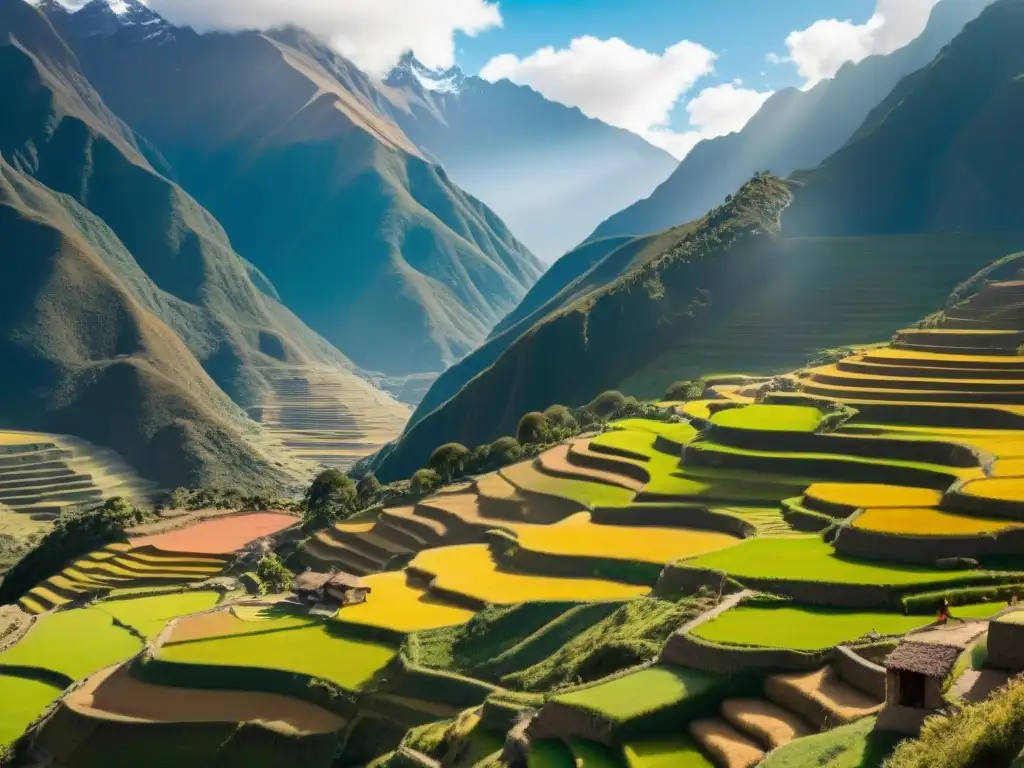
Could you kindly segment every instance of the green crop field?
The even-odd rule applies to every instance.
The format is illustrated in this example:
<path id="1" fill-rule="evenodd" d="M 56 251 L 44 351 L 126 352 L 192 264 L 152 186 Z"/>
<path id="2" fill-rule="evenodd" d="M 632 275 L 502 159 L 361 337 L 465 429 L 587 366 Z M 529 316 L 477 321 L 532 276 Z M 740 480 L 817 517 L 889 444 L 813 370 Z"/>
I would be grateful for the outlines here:
<path id="1" fill-rule="evenodd" d="M 852 611 L 812 606 L 784 606 L 778 607 L 738 606 L 697 627 L 692 633 L 698 637 L 716 643 L 784 648 L 799 650 L 815 650 L 828 648 L 843 642 L 857 639 L 875 630 L 882 635 L 900 634 L 932 622 L 932 616 L 906 616 L 901 614 L 869 611 Z"/>
<path id="2" fill-rule="evenodd" d="M 502 469 L 500 474 L 518 488 L 530 492 L 565 498 L 587 507 L 598 506 L 613 506 L 627 504 L 635 494 L 627 489 L 596 482 L 550 476 L 543 473 L 527 462 Z"/>
<path id="3" fill-rule="evenodd" d="M 623 722 L 644 714 L 660 710 L 680 703 L 689 698 L 705 693 L 721 680 L 717 677 L 697 670 L 660 666 L 652 666 L 608 681 L 557 696 L 555 700 L 560 703 L 585 709 L 601 714 L 617 722 Z"/>
<path id="4" fill-rule="evenodd" d="M 621 768 L 622 763 L 616 756 L 612 749 L 591 741 L 579 739 L 571 739 L 566 742 L 577 763 L 578 768 Z"/>
<path id="5" fill-rule="evenodd" d="M 696 437 L 697 429 L 687 423 L 675 423 L 636 418 L 630 418 L 612 422 L 608 425 L 614 429 L 618 429 L 645 432 L 662 437 L 673 442 L 681 444 L 687 443 Z"/>
<path id="6" fill-rule="evenodd" d="M 0 674 L 0 754 L 6 745 L 18 738 L 29 724 L 37 718 L 60 694 L 60 689 L 37 681 Z"/>
<path id="7" fill-rule="evenodd" d="M 395 656 L 395 648 L 382 644 L 334 636 L 321 625 L 304 627 L 290 627 L 283 629 L 180 643 L 160 649 L 156 657 L 163 661 L 221 666 L 264 668 L 293 672 L 331 681 L 343 688 L 357 690 Z"/>
<path id="8" fill-rule="evenodd" d="M 0 672 L 4 666 L 24 666 L 41 668 L 54 671 L 76 680 L 83 678 L 99 669 L 131 657 L 142 647 L 141 642 L 126 630 L 116 626 L 109 615 L 95 608 L 88 608 L 59 612 L 42 617 L 26 636 L 0 655 Z"/>
<path id="9" fill-rule="evenodd" d="M 738 408 L 731 408 L 714 414 L 709 421 L 716 426 L 749 430 L 813 433 L 822 421 L 822 413 L 817 408 L 802 406 L 755 404 Z"/>
<path id="10" fill-rule="evenodd" d="M 157 635 L 167 622 L 174 618 L 206 610 L 215 606 L 219 599 L 218 593 L 213 591 L 193 591 L 188 592 L 103 602 L 96 606 L 96 610 L 106 613 L 151 639 Z"/>
<path id="11" fill-rule="evenodd" d="M 534 740 L 531 745 L 531 750 L 527 756 L 527 768 L 575 768 L 573 756 L 566 744 L 557 740 Z"/>
<path id="12" fill-rule="evenodd" d="M 680 562 L 680 565 L 724 571 L 742 581 L 744 577 L 855 584 L 905 586 L 960 580 L 965 582 L 985 580 L 989 574 L 983 571 L 967 570 L 940 570 L 917 566 L 883 563 L 842 558 L 819 536 L 810 535 L 785 538 L 762 538 L 748 539 L 733 547 Z"/>
<path id="13" fill-rule="evenodd" d="M 663 737 L 630 741 L 623 744 L 623 755 L 628 768 L 714 768 L 714 764 L 687 738 L 677 735 L 668 735 Z"/>
<path id="14" fill-rule="evenodd" d="M 759 768 L 806 768 L 810 766 L 826 766 L 830 768 L 878 768 L 889 754 L 901 736 L 893 733 L 877 732 L 873 730 L 876 718 L 869 717 L 849 725 L 839 727 L 827 732 L 796 740 L 772 752 Z"/>

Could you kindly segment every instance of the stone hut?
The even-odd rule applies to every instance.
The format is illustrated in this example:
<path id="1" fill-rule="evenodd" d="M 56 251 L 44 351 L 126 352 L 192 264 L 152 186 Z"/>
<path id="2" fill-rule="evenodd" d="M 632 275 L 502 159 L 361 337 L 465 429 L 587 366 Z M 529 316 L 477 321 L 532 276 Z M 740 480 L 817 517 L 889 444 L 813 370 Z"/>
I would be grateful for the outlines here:
<path id="1" fill-rule="evenodd" d="M 990 622 L 988 637 L 988 651 L 987 664 L 992 667 L 1015 673 L 1024 671 L 1024 611 L 1016 611 L 995 618 Z"/>
<path id="2" fill-rule="evenodd" d="M 343 572 L 320 573 L 311 571 L 307 571 L 294 578 L 294 589 L 301 602 L 318 606 L 334 606 L 341 607 L 365 602 L 372 588 L 361 584 L 359 577 Z"/>

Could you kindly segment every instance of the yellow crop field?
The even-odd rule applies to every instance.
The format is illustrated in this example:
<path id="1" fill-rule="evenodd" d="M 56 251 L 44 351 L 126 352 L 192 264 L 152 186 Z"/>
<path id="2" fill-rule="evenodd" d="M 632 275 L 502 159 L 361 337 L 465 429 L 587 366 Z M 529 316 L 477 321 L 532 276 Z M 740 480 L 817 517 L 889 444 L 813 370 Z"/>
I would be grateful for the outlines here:
<path id="1" fill-rule="evenodd" d="M 978 479 L 966 482 L 959 491 L 964 494 L 976 496 L 982 498 L 1011 502 L 1024 501 L 1024 477 L 998 477 Z"/>
<path id="2" fill-rule="evenodd" d="M 449 604 L 420 589 L 408 585 L 405 572 L 388 572 L 365 577 L 361 582 L 372 589 L 365 603 L 343 607 L 334 618 L 344 623 L 380 627 L 406 633 L 460 624 L 469 620 L 474 615 L 472 611 Z"/>
<path id="3" fill-rule="evenodd" d="M 721 549 L 738 543 L 740 539 L 723 533 L 681 528 L 652 528 L 594 524 L 588 512 L 576 514 L 557 524 L 545 526 L 510 526 L 516 531 L 520 544 L 524 549 L 552 554 L 586 556 L 654 563 L 667 563 L 683 557 L 689 557 Z"/>
<path id="4" fill-rule="evenodd" d="M 641 595 L 648 591 L 647 587 L 628 585 L 601 579 L 555 577 L 513 573 L 499 570 L 485 544 L 469 544 L 422 551 L 412 562 L 412 566 L 435 576 L 434 586 L 494 604 L 512 604 L 534 600 L 599 600 L 629 598 Z"/>
<path id="5" fill-rule="evenodd" d="M 810 486 L 804 493 L 806 498 L 854 509 L 913 507 L 927 507 L 937 505 L 941 499 L 941 493 L 936 490 L 881 484 L 831 483 L 817 483 Z"/>
<path id="6" fill-rule="evenodd" d="M 913 535 L 980 535 L 1001 531 L 1021 526 L 1004 520 L 960 515 L 930 508 L 897 508 L 895 509 L 868 509 L 854 521 L 854 527 L 886 533 Z"/>

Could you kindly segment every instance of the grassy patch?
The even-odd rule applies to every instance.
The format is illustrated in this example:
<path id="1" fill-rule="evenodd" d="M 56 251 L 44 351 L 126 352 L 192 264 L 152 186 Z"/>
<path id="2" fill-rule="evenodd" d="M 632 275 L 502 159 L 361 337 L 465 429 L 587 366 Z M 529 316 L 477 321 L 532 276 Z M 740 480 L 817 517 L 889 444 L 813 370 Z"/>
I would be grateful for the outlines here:
<path id="1" fill-rule="evenodd" d="M 932 619 L 928 616 L 906 616 L 901 614 L 870 611 L 853 611 L 811 606 L 738 606 L 697 627 L 693 634 L 703 639 L 717 643 L 787 648 L 798 650 L 816 650 L 832 647 L 842 642 L 858 639 L 874 630 L 883 635 L 900 634 L 929 623 Z"/>
<path id="2" fill-rule="evenodd" d="M 714 414 L 710 420 L 712 424 L 722 427 L 751 430 L 813 433 L 822 421 L 822 413 L 816 408 L 804 406 L 754 404 L 748 406 L 728 409 Z"/>
<path id="3" fill-rule="evenodd" d="M 545 691 L 560 687 L 598 680 L 620 670 L 656 658 L 668 636 L 683 623 L 710 607 L 711 600 L 691 597 L 675 602 L 650 598 L 643 598 L 626 603 L 606 618 L 571 639 L 545 659 L 521 671 L 504 676 L 500 681 L 507 687 L 531 691 Z"/>
<path id="4" fill-rule="evenodd" d="M 103 612 L 134 629 L 149 639 L 156 636 L 169 620 L 212 608 L 219 601 L 219 593 L 212 591 L 192 591 L 182 593 L 104 602 L 96 606 L 96 610 Z"/>
<path id="5" fill-rule="evenodd" d="M 41 682 L 0 674 L 0 751 L 20 736 L 28 725 L 36 719 L 61 693 L 60 689 Z"/>
<path id="6" fill-rule="evenodd" d="M 329 681 L 349 690 L 359 689 L 392 659 L 396 649 L 383 644 L 349 639 L 330 634 L 324 626 L 313 625 L 304 627 L 292 627 L 276 631 L 265 631 L 176 644 L 160 648 L 156 658 L 166 661 L 219 666 L 264 668 L 298 673 Z"/>
<path id="7" fill-rule="evenodd" d="M 424 591 L 410 586 L 403 571 L 371 575 L 362 581 L 373 590 L 365 603 L 343 607 L 334 618 L 343 623 L 379 627 L 405 633 L 465 623 L 473 616 L 472 611 L 448 604 Z"/>
<path id="8" fill-rule="evenodd" d="M 21 666 L 36 667 L 54 671 L 75 680 L 83 678 L 99 669 L 131 657 L 142 647 L 141 642 L 127 631 L 114 625 L 112 617 L 95 608 L 59 612 L 42 617 L 25 637 L 0 655 L 0 670 L 5 666 Z"/>
<path id="9" fill-rule="evenodd" d="M 616 722 L 623 722 L 680 704 L 687 699 L 706 693 L 719 682 L 720 678 L 692 669 L 658 666 L 653 666 L 596 685 L 562 694 L 554 698 L 558 702 L 598 713 Z"/>
<path id="10" fill-rule="evenodd" d="M 624 488 L 595 482 L 550 476 L 541 472 L 533 466 L 531 462 L 524 462 L 501 470 L 500 474 L 517 488 L 528 492 L 564 498 L 588 507 L 599 506 L 616 506 L 628 503 L 634 496 L 633 492 Z"/>
<path id="11" fill-rule="evenodd" d="M 830 731 L 797 740 L 774 751 L 765 760 L 759 768 L 880 768 L 900 737 L 894 734 L 873 732 L 875 717 L 869 717 L 852 724 L 836 728 Z"/>
<path id="12" fill-rule="evenodd" d="M 646 592 L 646 588 L 599 579 L 551 577 L 514 573 L 498 569 L 487 546 L 482 544 L 471 544 L 422 551 L 412 562 L 413 567 L 436 576 L 432 586 L 474 598 L 492 604 L 512 604 L 537 600 L 602 600 L 634 597 Z"/>
<path id="13" fill-rule="evenodd" d="M 667 735 L 663 737 L 628 741 L 623 746 L 623 754 L 627 768 L 714 768 L 714 764 L 699 749 L 692 741 L 685 737 L 676 735 Z"/>
<path id="14" fill-rule="evenodd" d="M 557 740 L 533 740 L 531 750 L 527 756 L 527 768 L 576 768 L 572 753 L 564 742 Z"/>
<path id="15" fill-rule="evenodd" d="M 595 742 L 579 739 L 570 739 L 567 743 L 578 768 L 621 768 L 622 762 L 611 749 Z"/>
<path id="16" fill-rule="evenodd" d="M 961 515 L 932 508 L 890 508 L 888 509 L 866 509 L 853 523 L 854 527 L 885 533 L 915 536 L 925 536 L 982 535 L 1021 527 L 1021 524 L 1011 522 L 1004 518 L 1000 519 Z"/>
<path id="17" fill-rule="evenodd" d="M 683 561 L 681 565 L 725 571 L 741 581 L 744 577 L 853 584 L 907 586 L 952 581 L 962 577 L 965 581 L 986 578 L 985 572 L 968 570 L 938 570 L 917 566 L 870 562 L 839 557 L 829 545 L 816 535 L 782 538 L 747 539 L 735 547 Z"/>
<path id="18" fill-rule="evenodd" d="M 644 432 L 662 437 L 672 442 L 680 444 L 686 444 L 696 437 L 697 430 L 688 423 L 682 422 L 678 423 L 662 422 L 647 419 L 631 418 L 609 423 L 610 428 L 625 430 Z"/>

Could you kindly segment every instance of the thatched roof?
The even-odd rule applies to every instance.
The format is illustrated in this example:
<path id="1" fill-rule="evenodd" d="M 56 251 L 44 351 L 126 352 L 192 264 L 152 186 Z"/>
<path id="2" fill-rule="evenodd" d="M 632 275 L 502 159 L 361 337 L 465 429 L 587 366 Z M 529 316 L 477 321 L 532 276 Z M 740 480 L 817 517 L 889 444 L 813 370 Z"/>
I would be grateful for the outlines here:
<path id="1" fill-rule="evenodd" d="M 954 646 L 909 641 L 902 643 L 887 656 L 883 664 L 886 669 L 918 673 L 930 677 L 943 679 L 949 675 L 956 663 L 962 651 Z"/>
<path id="2" fill-rule="evenodd" d="M 357 588 L 361 586 L 361 581 L 359 577 L 345 572 L 338 571 L 332 574 L 325 585 L 331 587 L 350 588 Z"/>
<path id="3" fill-rule="evenodd" d="M 322 573 L 311 571 L 307 571 L 294 578 L 294 588 L 299 591 L 314 591 L 321 588 L 332 579 L 333 574 L 329 573 Z"/>

